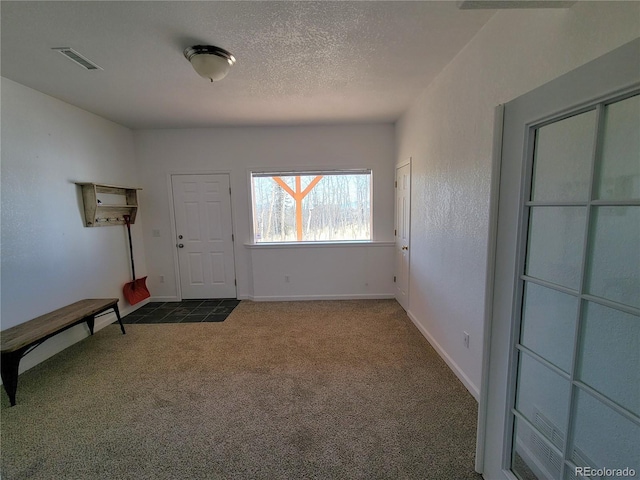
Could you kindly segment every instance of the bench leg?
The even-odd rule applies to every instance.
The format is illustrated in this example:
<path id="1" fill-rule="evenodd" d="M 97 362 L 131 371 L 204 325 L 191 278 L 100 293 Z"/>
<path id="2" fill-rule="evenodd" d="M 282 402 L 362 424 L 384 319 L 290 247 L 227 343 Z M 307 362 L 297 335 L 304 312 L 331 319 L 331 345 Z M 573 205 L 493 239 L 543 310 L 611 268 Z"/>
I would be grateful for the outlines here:
<path id="1" fill-rule="evenodd" d="M 9 398 L 11 406 L 16 405 L 16 395 L 18 379 L 19 363 L 26 349 L 22 349 L 15 351 L 1 354 L 0 362 L 1 360 L 0 370 L 1 376 L 5 390 Z"/>
<path id="2" fill-rule="evenodd" d="M 89 329 L 90 330 L 90 334 L 93 335 L 94 333 L 95 316 L 91 316 L 86 318 L 86 322 Z"/>
<path id="3" fill-rule="evenodd" d="M 91 334 L 92 336 L 94 333 L 95 316 L 89 316 L 84 320 L 87 324 Z M 116 304 L 112 306 L 114 307 L 110 307 L 108 308 L 113 308 L 123 334 L 126 334 L 124 327 L 122 323 L 119 311 L 117 304 Z"/>
<path id="4" fill-rule="evenodd" d="M 120 325 L 121 330 L 123 334 L 126 334 L 124 327 L 122 323 L 119 311 L 118 305 L 117 304 L 113 307 L 117 317 L 118 321 Z"/>

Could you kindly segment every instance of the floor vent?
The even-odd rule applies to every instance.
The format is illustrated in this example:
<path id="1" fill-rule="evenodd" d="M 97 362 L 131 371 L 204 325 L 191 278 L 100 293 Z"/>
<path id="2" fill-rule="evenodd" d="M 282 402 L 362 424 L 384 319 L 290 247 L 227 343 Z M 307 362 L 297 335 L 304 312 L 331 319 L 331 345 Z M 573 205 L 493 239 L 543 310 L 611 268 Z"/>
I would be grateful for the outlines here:
<path id="1" fill-rule="evenodd" d="M 57 51 L 85 69 L 88 70 L 104 70 L 74 50 L 68 47 L 56 47 L 51 49 Z"/>

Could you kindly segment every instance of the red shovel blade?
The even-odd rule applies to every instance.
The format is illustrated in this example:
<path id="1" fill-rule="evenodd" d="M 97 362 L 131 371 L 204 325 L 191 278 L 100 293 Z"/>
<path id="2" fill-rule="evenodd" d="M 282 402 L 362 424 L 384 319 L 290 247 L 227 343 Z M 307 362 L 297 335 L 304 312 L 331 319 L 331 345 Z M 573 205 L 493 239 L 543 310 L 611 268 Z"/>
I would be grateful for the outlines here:
<path id="1" fill-rule="evenodd" d="M 150 293 L 146 286 L 146 277 L 142 277 L 132 282 L 126 283 L 123 287 L 123 293 L 126 300 L 128 301 L 130 305 L 134 305 L 145 299 L 150 297 Z"/>

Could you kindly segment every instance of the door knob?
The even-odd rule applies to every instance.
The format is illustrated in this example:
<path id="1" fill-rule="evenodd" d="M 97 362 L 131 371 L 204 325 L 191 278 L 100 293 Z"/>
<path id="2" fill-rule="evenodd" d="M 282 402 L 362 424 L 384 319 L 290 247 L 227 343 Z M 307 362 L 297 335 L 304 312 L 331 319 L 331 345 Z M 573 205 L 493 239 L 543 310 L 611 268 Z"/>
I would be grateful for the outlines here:
<path id="1" fill-rule="evenodd" d="M 178 248 L 182 248 L 185 246 L 181 243 L 180 243 L 178 244 L 177 245 Z"/>
<path id="2" fill-rule="evenodd" d="M 404 246 L 403 245 L 402 250 L 408 250 L 408 246 Z"/>
<path id="3" fill-rule="evenodd" d="M 179 239 L 183 239 L 183 235 L 179 235 L 178 237 Z"/>

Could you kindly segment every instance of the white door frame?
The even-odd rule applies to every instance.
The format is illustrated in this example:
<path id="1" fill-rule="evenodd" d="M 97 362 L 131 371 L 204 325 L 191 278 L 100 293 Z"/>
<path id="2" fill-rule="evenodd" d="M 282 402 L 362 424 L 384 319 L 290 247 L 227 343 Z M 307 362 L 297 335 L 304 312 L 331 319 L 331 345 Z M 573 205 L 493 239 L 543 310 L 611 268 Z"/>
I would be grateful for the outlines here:
<path id="1" fill-rule="evenodd" d="M 411 197 L 409 199 L 409 249 L 407 254 L 409 259 L 407 266 L 407 280 L 406 303 L 406 310 L 409 311 L 410 299 L 410 259 L 411 251 L 410 247 L 411 243 Z M 395 165 L 395 170 L 394 181 L 397 182 L 398 176 L 398 169 L 409 166 L 409 191 L 411 196 L 411 186 L 412 162 L 412 157 L 409 158 Z M 398 210 L 397 201 L 397 184 L 394 193 L 395 203 L 394 222 L 396 233 L 394 237 L 394 251 L 397 246 L 397 237 L 398 221 L 397 214 Z M 398 269 L 396 264 L 395 270 L 397 274 Z M 393 289 L 397 292 L 397 287 Z"/>
<path id="2" fill-rule="evenodd" d="M 490 364 L 491 332 L 493 309 L 493 303 L 495 272 L 496 243 L 498 228 L 498 209 L 500 186 L 500 175 L 502 156 L 502 148 L 504 120 L 504 105 L 499 105 L 495 108 L 494 119 L 494 134 L 492 150 L 492 164 L 490 190 L 489 219 L 489 232 L 487 251 L 485 290 L 485 305 L 483 331 L 481 387 L 479 394 L 479 404 L 477 424 L 475 467 L 476 472 L 482 473 L 484 462 L 484 452 L 486 428 L 486 408 L 479 407 L 488 403 L 488 389 L 485 382 L 488 378 Z"/>
<path id="3" fill-rule="evenodd" d="M 227 170 L 206 170 L 188 171 L 178 170 L 168 172 L 166 177 L 168 193 L 172 245 L 174 245 L 177 238 L 177 234 L 175 208 L 172 181 L 174 175 L 229 175 L 229 184 L 232 185 L 232 178 L 231 171 Z M 174 270 L 174 280 L 176 287 L 177 302 L 183 300 L 180 278 L 179 261 L 177 248 L 172 247 Z M 233 214 L 233 193 L 230 199 L 232 226 L 232 234 L 236 239 L 235 228 L 235 222 Z M 236 265 L 237 261 L 236 247 L 236 243 L 234 240 L 233 245 L 234 267 L 236 279 L 237 277 L 237 269 Z M 238 295 L 236 285 L 236 296 Z"/>
<path id="4" fill-rule="evenodd" d="M 492 252 L 497 252 L 494 264 L 495 280 L 487 287 L 492 290 L 491 301 L 485 312 L 485 348 L 483 359 L 482 389 L 479 409 L 478 440 L 478 456 L 483 456 L 476 464 L 476 469 L 492 480 L 516 478 L 509 470 L 507 459 L 510 454 L 509 441 L 505 441 L 510 429 L 509 420 L 510 400 L 513 395 L 514 366 L 512 357 L 514 337 L 517 333 L 514 310 L 519 305 L 518 278 L 523 257 L 522 241 L 524 217 L 522 208 L 526 187 L 529 136 L 531 127 L 542 122 L 580 109 L 608 98 L 638 88 L 640 65 L 640 38 L 631 42 L 520 97 L 507 104 L 504 121 L 506 132 L 510 123 L 521 126 L 505 135 L 500 168 L 500 182 L 493 187 L 500 190 L 491 192 L 499 195 L 498 208 L 499 221 Z M 510 117 L 509 104 L 527 105 L 526 114 L 515 113 L 515 118 Z"/>

